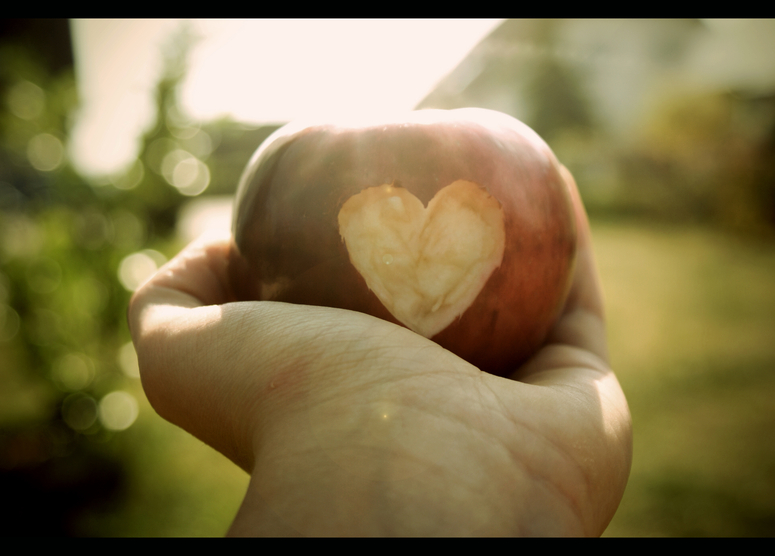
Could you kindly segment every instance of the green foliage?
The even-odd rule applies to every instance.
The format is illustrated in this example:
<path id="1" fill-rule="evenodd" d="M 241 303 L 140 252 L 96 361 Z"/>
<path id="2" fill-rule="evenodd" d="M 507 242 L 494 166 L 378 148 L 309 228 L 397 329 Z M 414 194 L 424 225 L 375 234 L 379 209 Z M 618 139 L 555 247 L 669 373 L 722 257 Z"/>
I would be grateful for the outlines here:
<path id="1" fill-rule="evenodd" d="M 66 154 L 70 118 L 77 103 L 71 68 L 55 74 L 22 42 L 0 44 L 0 319 L 0 484 L 8 510 L 0 528 L 8 534 L 83 535 L 132 534 L 132 528 L 96 518 L 134 499 L 138 479 L 162 498 L 170 492 L 148 477 L 147 466 L 137 449 L 158 419 L 143 397 L 126 322 L 126 311 L 131 293 L 118 279 L 127 256 L 140 252 L 170 257 L 179 246 L 175 233 L 178 210 L 188 198 L 168 182 L 158 165 L 171 149 L 187 149 L 205 158 L 214 151 L 199 126 L 180 117 L 175 99 L 176 87 L 184 71 L 185 45 L 173 45 L 167 72 L 157 89 L 158 122 L 144 137 L 139 158 L 126 174 L 97 182 L 87 181 L 72 170 Z M 233 503 L 226 513 L 218 513 L 210 534 L 221 534 L 234 510 Z M 146 528 L 145 534 L 195 534 L 195 530 Z M 249 145 L 242 154 L 242 167 L 256 145 Z M 128 432 L 124 427 L 134 420 L 133 411 L 141 413 Z M 245 474 L 233 468 L 232 475 L 242 480 Z M 168 477 L 156 477 L 157 482 L 169 484 Z"/>
<path id="2" fill-rule="evenodd" d="M 660 106 L 647 123 L 643 132 L 629 151 L 618 158 L 622 187 L 622 203 L 644 215 L 659 214 L 672 219 L 709 223 L 734 231 L 771 235 L 774 225 L 775 176 L 772 171 L 772 138 L 775 133 L 775 96 L 761 97 L 723 93 L 700 95 L 674 96 Z"/>

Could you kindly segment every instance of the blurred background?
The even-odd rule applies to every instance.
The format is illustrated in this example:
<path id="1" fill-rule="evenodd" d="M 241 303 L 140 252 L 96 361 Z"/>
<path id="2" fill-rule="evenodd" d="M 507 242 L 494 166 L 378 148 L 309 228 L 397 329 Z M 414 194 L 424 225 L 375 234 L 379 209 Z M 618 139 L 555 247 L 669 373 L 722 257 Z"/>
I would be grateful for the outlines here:
<path id="1" fill-rule="evenodd" d="M 0 530 L 7 535 L 106 536 L 207 536 L 225 534 L 244 493 L 249 477 L 217 453 L 158 417 L 144 398 L 124 315 L 132 290 L 189 241 L 209 227 L 229 225 L 230 202 L 243 167 L 262 140 L 286 120 L 341 112 L 479 106 L 509 113 L 536 129 L 575 176 L 590 215 L 607 304 L 611 360 L 629 400 L 634 422 L 634 458 L 630 482 L 607 536 L 770 536 L 775 534 L 775 174 L 775 21 L 766 20 L 189 21 L 15 20 L 0 20 L 0 487 L 6 508 Z"/>

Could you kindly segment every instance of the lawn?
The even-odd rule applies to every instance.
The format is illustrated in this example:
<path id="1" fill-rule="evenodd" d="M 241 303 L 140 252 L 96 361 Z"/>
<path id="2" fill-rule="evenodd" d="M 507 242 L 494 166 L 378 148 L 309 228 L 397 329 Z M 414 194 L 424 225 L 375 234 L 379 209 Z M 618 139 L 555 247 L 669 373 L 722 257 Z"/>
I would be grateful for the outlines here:
<path id="1" fill-rule="evenodd" d="M 634 456 L 631 478 L 619 510 L 606 532 L 606 536 L 767 536 L 775 534 L 775 311 L 775 243 L 752 242 L 701 229 L 593 222 L 594 240 L 607 303 L 611 359 L 629 401 L 634 423 Z M 133 472 L 120 508 L 88 519 L 84 533 L 108 535 L 219 536 L 227 530 L 247 485 L 248 476 L 211 449 L 157 417 L 144 400 L 138 382 L 136 395 L 144 402 L 138 422 L 120 439 Z"/>
<path id="2" fill-rule="evenodd" d="M 599 224 L 592 227 L 607 304 L 611 358 L 629 402 L 634 421 L 634 455 L 631 478 L 619 510 L 605 534 L 613 536 L 767 536 L 775 534 L 775 362 L 775 244 L 747 241 L 704 230 Z"/>

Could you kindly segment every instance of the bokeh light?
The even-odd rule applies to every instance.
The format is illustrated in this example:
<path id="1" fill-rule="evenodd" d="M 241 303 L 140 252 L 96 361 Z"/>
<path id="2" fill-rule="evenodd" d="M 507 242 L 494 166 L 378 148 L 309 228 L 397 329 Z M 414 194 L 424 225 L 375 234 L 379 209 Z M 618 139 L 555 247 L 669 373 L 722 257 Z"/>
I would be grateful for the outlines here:
<path id="1" fill-rule="evenodd" d="M 101 399 L 99 405 L 99 419 L 102 425 L 107 429 L 115 431 L 121 431 L 130 427 L 135 421 L 138 415 L 138 404 L 133 395 L 123 391 L 115 391 L 108 394 Z"/>
<path id="2" fill-rule="evenodd" d="M 79 392 L 66 397 L 62 405 L 62 417 L 66 424 L 72 429 L 79 432 L 86 432 L 96 423 L 97 417 L 97 403 L 91 396 Z"/>
<path id="3" fill-rule="evenodd" d="M 177 188 L 183 195 L 190 196 L 194 196 L 198 195 L 204 191 L 210 183 L 210 173 L 207 165 L 202 162 L 190 153 L 182 149 L 175 149 L 165 155 L 161 165 L 161 172 L 169 184 Z"/>
<path id="4" fill-rule="evenodd" d="M 39 171 L 50 172 L 60 167 L 64 160 L 65 151 L 62 142 L 56 137 L 48 133 L 42 133 L 32 138 L 29 142 L 27 150 L 27 154 L 30 164 Z"/>
<path id="5" fill-rule="evenodd" d="M 7 102 L 9 110 L 16 116 L 25 120 L 31 120 L 36 118 L 42 114 L 45 108 L 45 102 L 46 98 L 45 93 L 40 87 L 26 80 L 22 80 L 12 87 L 10 89 L 7 94 Z"/>
<path id="6" fill-rule="evenodd" d="M 93 363 L 89 357 L 83 354 L 77 353 L 69 353 L 59 358 L 55 363 L 52 372 L 54 381 L 63 391 L 78 391 L 84 389 L 92 382 L 95 372 Z"/>
<path id="7" fill-rule="evenodd" d="M 144 166 L 141 160 L 135 160 L 126 171 L 115 176 L 111 181 L 116 188 L 123 190 L 129 190 L 135 188 L 142 180 L 145 174 Z"/>
<path id="8" fill-rule="evenodd" d="M 118 277 L 123 286 L 130 291 L 135 291 L 158 270 L 158 268 L 166 262 L 166 257 L 157 251 L 148 249 L 126 256 L 120 263 L 118 271 Z"/>

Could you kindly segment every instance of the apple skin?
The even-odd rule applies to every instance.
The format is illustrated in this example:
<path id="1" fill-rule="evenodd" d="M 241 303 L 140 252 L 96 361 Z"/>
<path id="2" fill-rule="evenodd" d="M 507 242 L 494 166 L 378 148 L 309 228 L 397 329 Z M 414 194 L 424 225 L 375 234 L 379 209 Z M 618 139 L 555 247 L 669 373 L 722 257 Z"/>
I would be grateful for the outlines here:
<path id="1" fill-rule="evenodd" d="M 388 184 L 408 190 L 426 206 L 441 189 L 458 180 L 472 181 L 501 204 L 505 237 L 502 259 L 468 308 L 430 339 L 488 373 L 509 376 L 541 346 L 567 299 L 575 261 L 576 229 L 569 188 L 561 175 L 559 162 L 544 141 L 526 125 L 500 112 L 472 108 L 448 111 L 423 110 L 378 122 L 338 124 L 288 124 L 263 142 L 244 172 L 236 196 L 229 270 L 235 295 L 242 300 L 266 300 L 342 308 L 362 312 L 401 325 L 370 288 L 351 260 L 336 217 L 347 200 L 365 189 Z"/>

